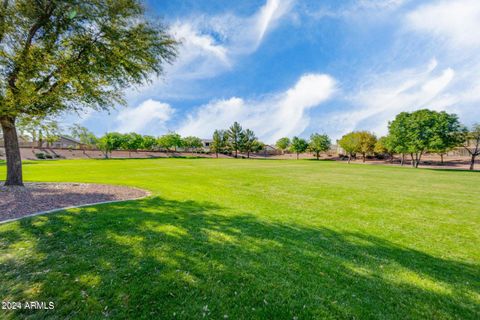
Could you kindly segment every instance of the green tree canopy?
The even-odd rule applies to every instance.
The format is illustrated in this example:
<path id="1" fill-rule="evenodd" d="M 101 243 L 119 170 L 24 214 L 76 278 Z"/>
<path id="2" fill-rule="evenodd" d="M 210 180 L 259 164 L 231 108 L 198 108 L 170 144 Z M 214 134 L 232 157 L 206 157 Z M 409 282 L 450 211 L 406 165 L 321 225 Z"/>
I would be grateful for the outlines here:
<path id="1" fill-rule="evenodd" d="M 184 138 L 182 144 L 184 148 L 186 148 L 191 151 L 191 150 L 195 150 L 203 147 L 202 139 L 201 139 L 198 137 L 193 136 L 189 136 Z"/>
<path id="2" fill-rule="evenodd" d="M 367 153 L 368 154 L 372 154 L 374 151 L 375 145 L 377 140 L 375 135 L 374 134 L 367 131 L 359 131 L 354 133 L 358 136 L 358 152 L 362 154 L 362 161 L 365 162 Z"/>
<path id="3" fill-rule="evenodd" d="M 288 137 L 285 137 L 278 139 L 275 145 L 275 146 L 283 152 L 289 149 L 291 142 L 289 138 Z"/>
<path id="4" fill-rule="evenodd" d="M 423 154 L 428 151 L 433 152 L 438 152 L 452 147 L 459 143 L 459 137 L 461 137 L 462 128 L 455 114 L 449 114 L 443 111 L 439 112 L 426 109 L 422 109 L 411 113 L 401 112 L 389 125 L 389 136 L 391 137 L 394 148 L 404 153 L 411 153 L 412 165 L 417 168 Z"/>
<path id="5" fill-rule="evenodd" d="M 155 137 L 148 135 L 144 135 L 143 138 L 143 142 L 141 148 L 141 149 L 148 150 L 153 150 L 157 145 L 157 140 Z"/>
<path id="6" fill-rule="evenodd" d="M 176 151 L 178 147 L 182 147 L 182 139 L 180 135 L 174 132 L 172 132 L 159 137 L 159 138 L 157 142 L 159 147 L 163 148 L 169 151 L 173 148 Z"/>
<path id="7" fill-rule="evenodd" d="M 112 133 L 107 133 L 99 139 L 98 146 L 104 153 L 105 154 L 105 158 L 108 158 L 112 151 L 121 149 L 124 144 L 125 139 L 124 135 L 121 134 L 117 132 L 110 132 Z"/>
<path id="8" fill-rule="evenodd" d="M 355 132 L 350 132 L 350 133 L 343 135 L 341 139 L 337 142 L 343 150 L 347 153 L 348 157 L 348 163 L 350 163 L 352 157 L 354 157 L 357 152 L 360 152 L 360 139 L 357 133 Z"/>
<path id="9" fill-rule="evenodd" d="M 291 141 L 290 150 L 295 153 L 296 153 L 297 157 L 297 159 L 299 158 L 299 154 L 305 152 L 308 148 L 308 142 L 304 139 L 297 137 L 293 137 Z"/>
<path id="10" fill-rule="evenodd" d="M 113 1 L 89 0 L 42 1 L 24 0 L 2 1 L 0 8 L 0 90 L 0 121 L 4 137 L 7 160 L 7 174 L 6 185 L 23 185 L 22 169 L 15 124 L 17 118 L 25 116 L 38 116 L 43 117 L 67 110 L 79 110 L 87 107 L 97 109 L 106 109 L 117 103 L 124 103 L 122 94 L 124 89 L 135 84 L 140 84 L 149 79 L 151 74 L 162 74 L 164 62 L 171 62 L 176 54 L 176 42 L 168 35 L 164 26 L 146 21 L 141 0 L 117 0 Z"/>
<path id="11" fill-rule="evenodd" d="M 329 150 L 331 146 L 331 142 L 329 137 L 325 134 L 321 134 L 315 133 L 310 136 L 310 141 L 308 147 L 309 150 L 314 153 L 318 161 L 321 152 L 325 152 Z"/>
<path id="12" fill-rule="evenodd" d="M 210 150 L 215 153 L 217 158 L 218 158 L 218 153 L 225 152 L 228 146 L 228 138 L 229 136 L 227 131 L 223 130 L 215 130 L 213 136 L 212 142 L 210 145 Z"/>
<path id="13" fill-rule="evenodd" d="M 242 137 L 241 150 L 242 152 L 246 152 L 247 154 L 247 158 L 251 157 L 250 156 L 250 153 L 255 151 L 256 146 L 257 138 L 252 130 L 248 129 L 246 129 L 243 133 Z"/>
<path id="14" fill-rule="evenodd" d="M 124 134 L 121 148 L 125 150 L 128 150 L 129 154 L 129 157 L 131 157 L 131 151 L 137 151 L 137 150 L 142 148 L 143 142 L 143 136 L 137 133 L 131 132 L 132 133 Z"/>
<path id="15" fill-rule="evenodd" d="M 238 156 L 238 151 L 242 150 L 243 138 L 244 133 L 242 126 L 237 122 L 233 122 L 235 123 L 230 127 L 228 131 L 229 143 L 231 149 L 234 153 L 236 159 Z"/>

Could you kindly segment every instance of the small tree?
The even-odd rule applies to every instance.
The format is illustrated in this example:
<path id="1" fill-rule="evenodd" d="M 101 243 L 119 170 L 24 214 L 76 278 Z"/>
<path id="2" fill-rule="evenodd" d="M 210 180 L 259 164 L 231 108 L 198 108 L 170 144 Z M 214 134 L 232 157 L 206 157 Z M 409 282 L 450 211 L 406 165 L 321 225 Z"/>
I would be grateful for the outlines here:
<path id="1" fill-rule="evenodd" d="M 466 131 L 463 136 L 464 140 L 463 146 L 471 156 L 470 169 L 470 170 L 474 170 L 474 166 L 476 157 L 480 154 L 480 124 L 474 124 L 471 129 L 470 131 Z"/>
<path id="2" fill-rule="evenodd" d="M 124 142 L 124 137 L 122 134 L 115 132 L 110 132 L 112 133 L 107 133 L 102 137 L 99 139 L 98 146 L 104 153 L 106 159 L 108 159 L 112 152 L 112 151 L 121 149 Z"/>
<path id="3" fill-rule="evenodd" d="M 351 161 L 351 158 L 355 156 L 358 151 L 359 153 L 359 144 L 360 146 L 359 138 L 358 134 L 355 132 L 351 132 L 341 137 L 343 138 L 341 138 L 338 142 L 338 143 L 343 150 L 347 153 L 348 157 L 348 163 L 352 162 Z"/>
<path id="4" fill-rule="evenodd" d="M 200 138 L 192 136 L 189 136 L 182 139 L 182 144 L 185 149 L 186 147 L 188 151 L 197 150 L 197 149 L 202 147 L 203 145 L 202 141 Z"/>
<path id="5" fill-rule="evenodd" d="M 284 153 L 285 151 L 289 149 L 291 142 L 289 138 L 288 137 L 284 137 L 276 141 L 276 143 L 275 146 Z"/>
<path id="6" fill-rule="evenodd" d="M 142 148 L 143 142 L 143 136 L 137 133 L 131 132 L 133 133 L 126 134 L 124 135 L 121 148 L 125 150 L 128 150 L 129 156 L 130 159 L 131 157 L 131 152 L 132 150 L 136 152 L 137 150 Z"/>
<path id="7" fill-rule="evenodd" d="M 235 155 L 235 158 L 239 157 L 238 156 L 238 151 L 242 150 L 243 137 L 244 133 L 242 128 L 240 124 L 238 122 L 234 122 L 234 124 L 230 127 L 228 131 L 229 143 L 230 146 Z"/>
<path id="8" fill-rule="evenodd" d="M 315 133 L 310 136 L 310 142 L 308 148 L 309 150 L 315 154 L 317 160 L 319 159 L 320 155 L 321 152 L 325 152 L 329 150 L 331 145 L 331 142 L 329 137 L 325 134 L 321 135 L 317 133 Z"/>
<path id="9" fill-rule="evenodd" d="M 228 143 L 228 138 L 229 136 L 226 130 L 215 130 L 213 136 L 212 142 L 210 145 L 210 150 L 216 154 L 216 158 L 218 158 L 218 154 L 225 151 L 227 147 Z"/>
<path id="10" fill-rule="evenodd" d="M 297 137 L 293 137 L 291 142 L 290 149 L 291 151 L 296 153 L 297 159 L 298 160 L 299 158 L 299 154 L 305 152 L 308 148 L 308 142 L 304 139 Z"/>
<path id="11" fill-rule="evenodd" d="M 254 152 L 255 148 L 255 144 L 257 140 L 257 139 L 253 131 L 249 129 L 246 129 L 243 133 L 242 137 L 242 141 L 241 145 L 242 149 L 241 151 L 247 153 L 247 158 L 249 158 L 251 152 Z"/>
<path id="12" fill-rule="evenodd" d="M 390 145 L 389 138 L 388 136 L 384 136 L 380 138 L 379 138 L 376 143 L 374 149 L 374 153 L 380 155 L 387 155 L 390 159 L 390 161 L 393 161 L 393 156 L 394 152 Z"/>
<path id="13" fill-rule="evenodd" d="M 360 131 L 355 133 L 358 137 L 358 152 L 362 154 L 362 161 L 365 162 L 367 153 L 368 154 L 372 154 L 374 151 L 375 145 L 377 140 L 375 135 L 367 131 Z"/>
<path id="14" fill-rule="evenodd" d="M 144 135 L 141 147 L 141 149 L 146 150 L 152 150 L 156 147 L 157 143 L 157 139 L 155 137 L 148 135 Z"/>
<path id="15" fill-rule="evenodd" d="M 171 132 L 160 137 L 157 142 L 160 147 L 165 149 L 169 152 L 173 147 L 174 151 L 177 151 L 177 148 L 182 147 L 182 139 L 180 135 L 176 133 L 172 132 Z"/>

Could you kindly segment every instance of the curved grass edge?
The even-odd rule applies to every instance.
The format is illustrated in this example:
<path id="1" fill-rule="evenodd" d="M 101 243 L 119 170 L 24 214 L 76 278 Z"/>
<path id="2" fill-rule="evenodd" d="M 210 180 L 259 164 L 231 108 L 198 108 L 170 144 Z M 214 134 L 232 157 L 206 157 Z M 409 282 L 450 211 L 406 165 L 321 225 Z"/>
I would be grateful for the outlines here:
<path id="1" fill-rule="evenodd" d="M 12 222 L 18 221 L 22 219 L 43 215 L 64 211 L 77 208 L 89 207 L 91 206 L 123 202 L 141 200 L 149 197 L 153 194 L 150 191 L 136 187 L 132 187 L 123 185 L 113 184 L 99 184 L 81 183 L 73 182 L 71 183 L 94 185 L 103 185 L 120 186 L 132 189 L 141 190 L 139 191 L 145 192 L 145 195 L 140 197 L 128 199 L 97 202 L 79 205 L 75 205 L 66 207 L 52 209 L 50 210 L 42 211 L 30 214 L 24 216 L 0 221 L 0 225 L 6 224 Z M 41 183 L 59 183 L 57 182 L 38 182 Z M 68 182 L 58 182 L 61 183 L 70 183 Z"/>

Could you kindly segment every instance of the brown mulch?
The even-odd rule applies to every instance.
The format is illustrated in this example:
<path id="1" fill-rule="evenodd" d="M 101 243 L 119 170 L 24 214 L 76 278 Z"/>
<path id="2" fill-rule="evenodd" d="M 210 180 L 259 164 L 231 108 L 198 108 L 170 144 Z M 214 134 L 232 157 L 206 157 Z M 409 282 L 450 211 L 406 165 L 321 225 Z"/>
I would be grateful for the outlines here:
<path id="1" fill-rule="evenodd" d="M 26 183 L 24 187 L 0 187 L 0 222 L 6 220 L 13 219 L 40 212 L 70 207 L 109 201 L 117 201 L 134 199 L 143 197 L 148 195 L 148 192 L 143 190 L 121 186 L 91 184 L 71 183 Z"/>

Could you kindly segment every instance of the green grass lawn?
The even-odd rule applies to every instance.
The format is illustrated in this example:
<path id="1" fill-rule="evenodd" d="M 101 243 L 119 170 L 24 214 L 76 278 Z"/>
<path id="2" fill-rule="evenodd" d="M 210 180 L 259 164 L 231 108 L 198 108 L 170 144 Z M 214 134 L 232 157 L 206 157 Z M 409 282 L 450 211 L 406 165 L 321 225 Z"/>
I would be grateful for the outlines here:
<path id="1" fill-rule="evenodd" d="M 100 319 L 105 317 L 123 319 L 225 319 L 339 319 L 480 319 L 480 173 L 347 164 L 337 162 L 210 159 L 139 159 L 135 160 L 74 160 L 30 162 L 24 166 L 25 178 L 30 181 L 88 182 L 129 185 L 151 190 L 152 196 L 146 199 L 71 210 L 0 225 L 0 299 L 6 301 L 54 301 L 56 308 L 50 311 L 0 311 L 0 319 L 21 318 Z"/>

